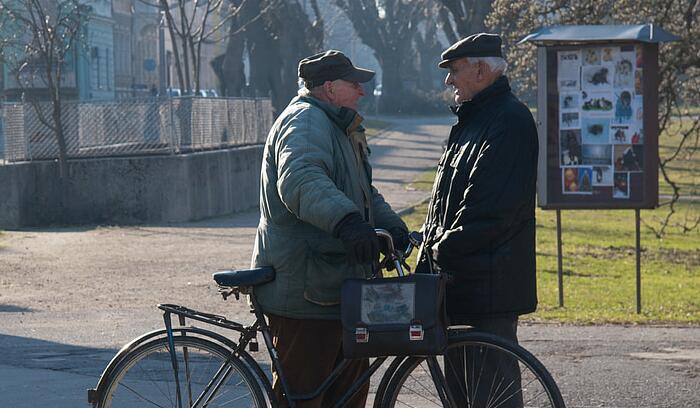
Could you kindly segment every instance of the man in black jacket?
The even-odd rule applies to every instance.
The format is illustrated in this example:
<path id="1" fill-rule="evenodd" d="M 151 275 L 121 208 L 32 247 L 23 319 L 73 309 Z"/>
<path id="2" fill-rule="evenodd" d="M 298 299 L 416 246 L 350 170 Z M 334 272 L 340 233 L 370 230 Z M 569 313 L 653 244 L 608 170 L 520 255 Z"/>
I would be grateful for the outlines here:
<path id="1" fill-rule="evenodd" d="M 501 55 L 501 39 L 498 35 L 479 33 L 462 39 L 443 52 L 439 67 L 449 69 L 444 83 L 453 87 L 456 106 L 451 109 L 458 118 L 450 133 L 446 149 L 439 162 L 431 200 L 423 229 L 425 244 L 418 270 L 425 270 L 429 263 L 427 257 L 443 272 L 452 276 L 453 280 L 447 291 L 447 312 L 453 325 L 468 325 L 497 335 L 517 343 L 517 316 L 535 311 L 537 302 L 535 272 L 535 220 L 534 213 L 538 147 L 537 131 L 530 110 L 514 96 L 504 73 L 507 66 Z M 490 369 L 510 372 L 513 380 L 519 385 L 519 372 L 514 364 L 497 367 L 486 362 Z M 503 406 L 523 406 L 518 394 Z M 465 360 L 463 354 L 449 359 L 455 363 Z M 456 379 L 450 379 L 450 370 L 445 370 L 451 385 Z M 467 398 L 474 402 L 474 396 L 462 395 Z"/>

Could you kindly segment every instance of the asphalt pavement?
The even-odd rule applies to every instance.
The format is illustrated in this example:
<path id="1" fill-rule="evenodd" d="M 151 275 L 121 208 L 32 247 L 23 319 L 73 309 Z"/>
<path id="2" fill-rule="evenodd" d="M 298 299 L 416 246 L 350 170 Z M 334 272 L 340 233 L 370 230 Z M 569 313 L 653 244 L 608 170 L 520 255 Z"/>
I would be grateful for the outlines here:
<path id="1" fill-rule="evenodd" d="M 138 334 L 160 327 L 161 315 L 154 306 L 158 302 L 179 303 L 238 319 L 251 319 L 243 302 L 220 302 L 209 273 L 217 269 L 246 267 L 249 261 L 258 214 L 255 210 L 231 216 L 189 223 L 139 226 L 92 226 L 76 228 L 52 228 L 6 231 L 0 241 L 0 408 L 45 407 L 87 407 L 86 389 L 95 385 L 102 370 L 120 346 Z M 521 325 L 519 333 L 523 345 L 543 361 L 558 382 L 568 407 L 700 407 L 700 327 L 598 326 L 577 326 L 527 323 Z M 405 208 L 424 199 L 427 193 L 405 188 L 415 177 L 434 166 L 439 155 L 452 118 L 432 118 L 390 119 L 394 125 L 370 141 L 375 185 L 396 210 Z"/>

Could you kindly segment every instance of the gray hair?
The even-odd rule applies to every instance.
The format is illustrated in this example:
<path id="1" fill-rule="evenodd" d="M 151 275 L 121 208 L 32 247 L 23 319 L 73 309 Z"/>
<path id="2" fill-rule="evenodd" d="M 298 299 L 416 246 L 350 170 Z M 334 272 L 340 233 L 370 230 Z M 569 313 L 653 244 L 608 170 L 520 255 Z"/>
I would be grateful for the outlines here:
<path id="1" fill-rule="evenodd" d="M 468 57 L 470 63 L 476 63 L 480 61 L 486 64 L 490 67 L 491 71 L 501 74 L 505 74 L 508 67 L 507 62 L 503 58 L 499 57 Z"/>
<path id="2" fill-rule="evenodd" d="M 297 94 L 300 97 L 307 97 L 311 95 L 311 90 L 309 89 L 305 86 L 302 86 L 298 89 Z"/>
<path id="3" fill-rule="evenodd" d="M 298 78 L 298 88 L 297 95 L 300 97 L 307 97 L 311 95 L 311 91 L 310 89 L 306 87 L 304 80 L 300 78 Z"/>

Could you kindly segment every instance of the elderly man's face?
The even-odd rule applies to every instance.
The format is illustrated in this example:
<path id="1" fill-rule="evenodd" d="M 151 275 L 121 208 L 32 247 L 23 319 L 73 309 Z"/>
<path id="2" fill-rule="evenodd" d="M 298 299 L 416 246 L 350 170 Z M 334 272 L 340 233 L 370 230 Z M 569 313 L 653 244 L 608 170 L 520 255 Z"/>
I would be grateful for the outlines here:
<path id="1" fill-rule="evenodd" d="M 358 110 L 359 99 L 365 95 L 362 85 L 357 82 L 351 82 L 340 79 L 331 82 L 330 87 L 328 90 L 328 97 L 333 104 L 337 106 L 347 107 L 356 111 Z"/>
<path id="2" fill-rule="evenodd" d="M 481 71 L 482 68 L 480 63 L 471 64 L 467 58 L 460 58 L 449 63 L 448 68 L 448 73 L 445 79 L 445 84 L 453 88 L 455 104 L 459 104 L 465 101 L 471 100 L 475 95 L 483 89 L 482 81 L 483 77 Z"/>

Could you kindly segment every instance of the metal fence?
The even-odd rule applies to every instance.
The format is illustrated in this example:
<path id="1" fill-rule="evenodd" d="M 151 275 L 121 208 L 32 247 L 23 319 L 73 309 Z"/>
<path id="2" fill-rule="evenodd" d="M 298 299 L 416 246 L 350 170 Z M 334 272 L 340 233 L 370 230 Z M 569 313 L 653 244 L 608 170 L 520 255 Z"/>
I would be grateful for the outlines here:
<path id="1" fill-rule="evenodd" d="M 171 154 L 263 143 L 272 122 L 272 108 L 269 99 L 183 97 L 183 98 L 93 102 L 63 102 L 61 112 L 67 157 L 74 158 L 160 154 Z M 54 159 L 60 155 L 55 132 L 42 121 L 42 117 L 52 124 L 50 102 L 36 103 L 2 103 L 0 111 L 0 162 L 11 162 Z"/>

